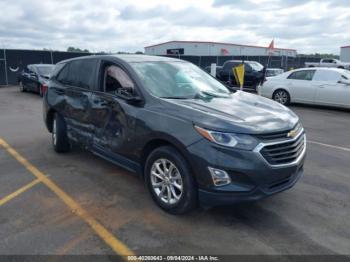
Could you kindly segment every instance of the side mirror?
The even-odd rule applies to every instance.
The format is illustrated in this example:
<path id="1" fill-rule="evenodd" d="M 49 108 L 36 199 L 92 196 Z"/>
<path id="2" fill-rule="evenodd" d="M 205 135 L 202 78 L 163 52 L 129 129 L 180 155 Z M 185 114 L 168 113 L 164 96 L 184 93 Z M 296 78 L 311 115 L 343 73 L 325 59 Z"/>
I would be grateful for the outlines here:
<path id="1" fill-rule="evenodd" d="M 142 102 L 143 100 L 139 95 L 134 93 L 133 90 L 135 89 L 131 88 L 120 88 L 117 93 L 116 95 L 126 101 L 127 103 L 132 104 L 138 104 Z"/>
<path id="2" fill-rule="evenodd" d="M 339 83 L 347 85 L 350 85 L 350 80 L 344 79 L 342 79 L 337 82 Z"/>

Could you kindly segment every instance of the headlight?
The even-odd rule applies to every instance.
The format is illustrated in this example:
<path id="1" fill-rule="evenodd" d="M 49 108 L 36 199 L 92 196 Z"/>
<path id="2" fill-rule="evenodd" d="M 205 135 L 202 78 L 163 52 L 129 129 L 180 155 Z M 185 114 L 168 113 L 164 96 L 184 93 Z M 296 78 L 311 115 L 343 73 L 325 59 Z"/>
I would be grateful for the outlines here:
<path id="1" fill-rule="evenodd" d="M 249 135 L 242 134 L 228 133 L 213 131 L 209 130 L 196 126 L 194 126 L 197 131 L 197 132 L 210 141 L 220 145 L 241 149 L 248 150 L 252 150 L 257 146 L 258 142 L 255 138 Z"/>

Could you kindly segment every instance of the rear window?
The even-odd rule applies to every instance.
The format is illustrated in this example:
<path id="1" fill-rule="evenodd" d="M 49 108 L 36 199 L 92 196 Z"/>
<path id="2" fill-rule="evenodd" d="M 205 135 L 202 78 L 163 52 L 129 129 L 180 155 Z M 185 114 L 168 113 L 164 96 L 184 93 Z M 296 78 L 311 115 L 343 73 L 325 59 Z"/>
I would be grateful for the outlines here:
<path id="1" fill-rule="evenodd" d="M 298 71 L 291 73 L 288 77 L 288 79 L 301 80 L 306 80 L 311 81 L 313 77 L 314 73 L 315 75 L 315 70 L 301 70 L 303 71 Z"/>

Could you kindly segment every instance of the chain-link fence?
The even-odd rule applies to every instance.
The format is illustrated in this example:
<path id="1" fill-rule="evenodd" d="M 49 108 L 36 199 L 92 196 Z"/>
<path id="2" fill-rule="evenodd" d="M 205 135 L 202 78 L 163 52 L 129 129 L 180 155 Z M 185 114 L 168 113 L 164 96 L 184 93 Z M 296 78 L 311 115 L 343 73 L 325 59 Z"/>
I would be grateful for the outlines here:
<path id="1" fill-rule="evenodd" d="M 306 62 L 319 62 L 321 58 L 311 57 L 300 57 L 274 56 L 268 57 L 270 56 L 191 56 L 181 55 L 177 56 L 171 55 L 167 55 L 167 57 L 174 57 L 182 59 L 193 63 L 203 68 L 209 66 L 213 63 L 215 63 L 219 66 L 223 65 L 225 61 L 230 60 L 235 60 L 256 61 L 267 67 L 272 68 L 279 68 L 287 70 L 304 67 Z"/>
<path id="2" fill-rule="evenodd" d="M 29 64 L 41 64 L 39 63 L 48 64 L 54 64 L 58 62 L 63 60 L 80 56 L 91 55 L 88 53 L 66 52 L 52 51 L 22 50 L 8 49 L 0 49 L 0 85 L 6 85 L 17 84 L 19 73 Z"/>
<path id="3" fill-rule="evenodd" d="M 17 84 L 18 77 L 23 68 L 29 64 L 39 64 L 41 63 L 54 64 L 62 60 L 80 56 L 91 55 L 90 53 L 63 52 L 57 51 L 46 51 L 26 50 L 4 49 L 0 49 L 0 85 Z M 271 68 L 281 68 L 285 70 L 288 70 L 292 68 L 299 68 L 304 66 L 305 62 L 319 62 L 321 58 L 299 57 L 273 56 L 270 57 L 266 56 L 184 56 L 168 56 L 170 57 L 174 57 L 189 61 L 203 68 L 209 66 L 213 63 L 219 65 L 223 65 L 224 62 L 228 60 L 246 60 L 256 61 Z"/>

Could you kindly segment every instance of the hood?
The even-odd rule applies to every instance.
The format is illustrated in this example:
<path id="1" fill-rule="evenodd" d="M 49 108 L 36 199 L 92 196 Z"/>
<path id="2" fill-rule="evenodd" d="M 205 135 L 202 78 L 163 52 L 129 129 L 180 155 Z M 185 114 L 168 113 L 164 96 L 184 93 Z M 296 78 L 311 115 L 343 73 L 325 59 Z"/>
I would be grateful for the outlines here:
<path id="1" fill-rule="evenodd" d="M 299 120 L 297 116 L 290 110 L 286 107 L 278 103 L 266 98 L 240 91 L 230 95 L 230 98 L 212 98 L 207 100 L 197 99 L 187 99 L 183 100 L 171 99 L 162 100 L 162 103 L 167 103 L 167 113 L 176 117 L 188 120 L 199 126 L 209 129 L 219 131 L 253 134 L 269 133 L 287 130 L 293 128 Z"/>

